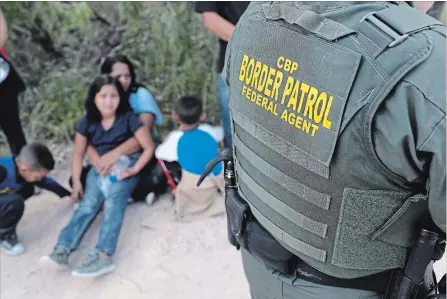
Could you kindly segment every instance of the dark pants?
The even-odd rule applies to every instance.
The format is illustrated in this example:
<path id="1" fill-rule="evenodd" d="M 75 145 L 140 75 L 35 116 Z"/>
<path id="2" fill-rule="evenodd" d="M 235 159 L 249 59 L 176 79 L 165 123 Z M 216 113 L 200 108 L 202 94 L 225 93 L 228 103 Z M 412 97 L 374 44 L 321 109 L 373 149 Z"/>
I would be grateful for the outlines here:
<path id="1" fill-rule="evenodd" d="M 4 132 L 13 155 L 18 155 L 22 147 L 26 145 L 26 141 L 24 133 L 21 124 L 19 116 L 18 101 L 18 95 L 11 94 L 8 92 L 4 93 L 4 94 L 0 92 L 0 129 Z"/>
<path id="2" fill-rule="evenodd" d="M 380 295 L 374 292 L 352 289 L 341 288 L 322 285 L 304 280 L 296 275 L 284 275 L 272 269 L 268 268 L 265 264 L 254 257 L 246 250 L 242 248 L 241 250 L 243 266 L 247 280 L 249 284 L 251 296 L 252 299 L 268 299 L 272 298 L 279 299 L 318 299 L 322 298 L 327 299 L 380 299 Z"/>
<path id="3" fill-rule="evenodd" d="M 8 194 L 4 195 L 0 195 L 0 240 L 8 239 L 15 236 L 15 231 L 18 223 L 23 215 L 25 206 L 24 202 L 24 198 L 19 194 Z"/>
<path id="4" fill-rule="evenodd" d="M 4 132 L 13 155 L 18 155 L 22 147 L 26 144 L 26 139 L 21 124 L 19 114 L 19 108 L 18 97 L 19 93 L 25 90 L 25 86 L 21 78 L 11 65 L 11 71 L 7 78 L 0 85 L 0 129 Z"/>
<path id="5" fill-rule="evenodd" d="M 160 165 L 158 163 L 156 158 L 153 158 L 140 173 L 140 180 L 138 184 L 134 190 L 132 194 L 132 198 L 136 201 L 140 201 L 144 200 L 149 193 L 153 192 L 157 195 L 163 194 L 166 190 L 167 186 L 167 180 Z"/>

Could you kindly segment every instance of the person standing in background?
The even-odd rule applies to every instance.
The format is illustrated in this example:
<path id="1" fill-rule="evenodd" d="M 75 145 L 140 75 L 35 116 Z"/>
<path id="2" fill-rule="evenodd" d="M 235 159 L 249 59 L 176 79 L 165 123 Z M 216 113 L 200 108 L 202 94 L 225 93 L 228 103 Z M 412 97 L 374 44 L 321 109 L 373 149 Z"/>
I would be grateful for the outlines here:
<path id="1" fill-rule="evenodd" d="M 6 53 L 4 46 L 7 40 L 8 36 L 7 32 L 8 30 L 6 21 L 0 8 L 0 127 L 6 136 L 10 148 L 13 155 L 18 155 L 21 149 L 26 143 L 26 139 L 23 132 L 19 116 L 18 97 L 19 93 L 25 90 L 26 86 L 19 74 L 16 72 L 9 59 L 5 54 Z"/>
<path id="2" fill-rule="evenodd" d="M 231 148 L 232 144 L 230 115 L 229 112 L 229 90 L 228 86 L 221 76 L 222 71 L 225 61 L 225 55 L 227 44 L 231 37 L 234 30 L 235 26 L 246 9 L 250 2 L 246 1 L 231 2 L 223 1 L 215 2 L 201 1 L 195 3 L 195 11 L 202 14 L 204 26 L 215 35 L 219 38 L 219 55 L 217 64 L 218 80 L 217 82 L 219 103 L 224 131 L 224 144 L 225 148 Z"/>
<path id="3" fill-rule="evenodd" d="M 8 37 L 8 33 L 7 23 L 0 8 L 0 128 L 4 133 L 6 137 L 13 157 L 18 156 L 23 147 L 27 144 L 26 138 L 22 128 L 19 112 L 19 101 L 18 97 L 21 92 L 25 91 L 26 87 L 25 83 L 12 65 L 9 57 L 5 55 L 6 53 L 4 46 Z M 70 194 L 70 192 L 51 177 L 44 176 L 41 181 L 35 183 L 36 186 L 53 192 L 57 194 L 62 198 Z M 36 191 L 33 185 L 25 183 L 23 191 L 25 198 L 31 197 Z"/>
<path id="4" fill-rule="evenodd" d="M 8 57 L 6 53 L 6 48 L 4 45 L 7 39 L 7 31 L 6 22 L 0 8 L 0 54 L 4 56 L 7 60 L 8 58 Z"/>

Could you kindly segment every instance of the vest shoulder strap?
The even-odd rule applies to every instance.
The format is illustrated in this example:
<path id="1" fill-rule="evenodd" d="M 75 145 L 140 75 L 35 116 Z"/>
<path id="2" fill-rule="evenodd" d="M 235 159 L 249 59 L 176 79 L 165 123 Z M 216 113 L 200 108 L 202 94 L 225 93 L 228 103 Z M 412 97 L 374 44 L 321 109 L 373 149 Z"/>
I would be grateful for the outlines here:
<path id="1" fill-rule="evenodd" d="M 282 19 L 288 23 L 296 25 L 328 41 L 332 41 L 355 33 L 354 30 L 340 23 L 334 21 L 322 15 L 309 10 L 301 10 L 296 8 L 294 9 L 281 3 L 263 4 L 263 10 L 266 18 L 270 20 L 277 20 Z"/>
<path id="2" fill-rule="evenodd" d="M 439 21 L 408 6 L 400 5 L 398 6 L 392 6 L 379 11 L 369 13 L 363 17 L 357 29 L 359 33 L 359 39 L 373 56 L 377 57 L 381 52 L 387 48 L 395 47 L 407 39 L 411 34 L 434 27 L 444 26 Z"/>

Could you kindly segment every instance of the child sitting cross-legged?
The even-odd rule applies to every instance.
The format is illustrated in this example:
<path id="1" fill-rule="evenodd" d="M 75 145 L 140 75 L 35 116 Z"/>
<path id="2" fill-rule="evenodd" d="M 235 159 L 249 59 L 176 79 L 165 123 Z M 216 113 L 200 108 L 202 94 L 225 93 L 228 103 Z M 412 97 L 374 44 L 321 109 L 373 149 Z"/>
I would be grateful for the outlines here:
<path id="1" fill-rule="evenodd" d="M 116 267 L 112 260 L 112 256 L 115 252 L 128 200 L 139 179 L 138 174 L 153 156 L 154 150 L 154 144 L 147 130 L 139 119 L 131 110 L 121 84 L 115 79 L 109 76 L 101 76 L 94 81 L 89 90 L 86 102 L 86 113 L 79 122 L 76 129 L 75 144 L 72 165 L 73 189 L 72 198 L 76 201 L 80 199 L 79 205 L 68 224 L 62 231 L 52 252 L 45 260 L 49 260 L 61 266 L 67 266 L 70 254 L 78 248 L 82 238 L 91 223 L 98 213 L 104 203 L 104 216 L 101 226 L 96 249 L 89 252 L 86 262 L 71 272 L 73 276 L 95 277 L 113 271 Z M 80 179 L 82 164 L 87 145 L 93 146 L 99 155 L 104 155 L 132 137 L 136 138 L 141 145 L 142 152 L 131 155 L 129 167 L 123 171 L 117 182 L 111 184 L 106 193 L 102 193 L 99 182 L 100 175 L 94 167 L 89 170 L 86 181 L 85 190 L 83 190 Z"/>
<path id="2" fill-rule="evenodd" d="M 174 215 L 174 220 L 183 222 L 187 222 L 203 218 L 220 214 L 225 211 L 223 194 L 224 188 L 223 168 L 221 163 L 215 166 L 211 173 L 202 183 L 198 188 L 196 185 L 200 176 L 205 170 L 207 164 L 218 155 L 218 133 L 210 126 L 206 124 L 202 124 L 205 118 L 202 101 L 199 97 L 193 96 L 183 96 L 177 102 L 173 117 L 175 121 L 179 123 L 179 130 L 170 133 L 166 139 L 156 150 L 156 158 L 171 162 L 177 161 L 182 168 L 181 180 L 177 186 L 175 194 Z"/>

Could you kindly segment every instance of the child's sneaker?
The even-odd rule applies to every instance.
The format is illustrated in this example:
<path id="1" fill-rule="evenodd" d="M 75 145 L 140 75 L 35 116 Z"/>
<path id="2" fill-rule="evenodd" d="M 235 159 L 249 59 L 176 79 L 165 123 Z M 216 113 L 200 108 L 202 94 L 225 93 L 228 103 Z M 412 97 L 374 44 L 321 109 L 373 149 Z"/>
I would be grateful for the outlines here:
<path id="1" fill-rule="evenodd" d="M 111 257 L 107 257 L 101 256 L 97 250 L 93 250 L 89 252 L 87 260 L 85 264 L 76 269 L 72 271 L 72 275 L 78 277 L 95 277 L 103 275 L 111 272 L 115 270 L 116 266 L 112 261 Z"/>
<path id="2" fill-rule="evenodd" d="M 22 255 L 25 251 L 24 245 L 18 241 L 17 237 L 14 233 L 13 235 L 7 237 L 0 241 L 0 247 L 1 247 L 5 254 L 10 255 L 16 256 L 18 255 Z"/>
<path id="3" fill-rule="evenodd" d="M 153 205 L 155 201 L 156 197 L 156 196 L 154 192 L 150 192 L 146 197 L 145 200 L 148 205 Z"/>
<path id="4" fill-rule="evenodd" d="M 57 266 L 64 267 L 68 265 L 69 255 L 69 251 L 65 249 L 59 248 L 61 249 L 54 249 L 50 255 L 42 257 L 41 260 L 42 261 L 50 261 L 56 264 Z"/>

